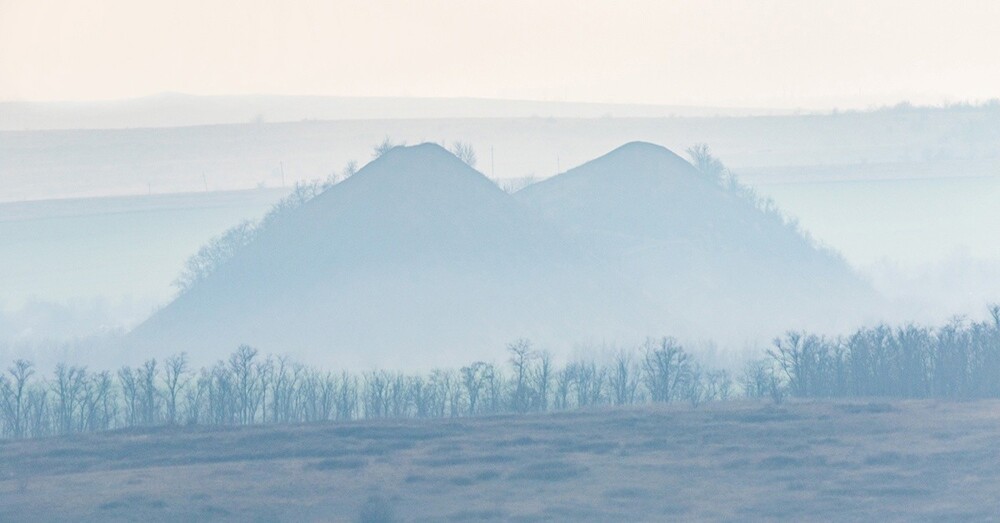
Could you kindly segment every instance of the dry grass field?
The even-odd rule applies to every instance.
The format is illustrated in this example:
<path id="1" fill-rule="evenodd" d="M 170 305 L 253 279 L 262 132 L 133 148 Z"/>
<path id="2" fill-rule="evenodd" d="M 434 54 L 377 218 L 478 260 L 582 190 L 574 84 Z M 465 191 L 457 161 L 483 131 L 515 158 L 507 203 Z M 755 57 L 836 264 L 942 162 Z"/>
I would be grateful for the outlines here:
<path id="1" fill-rule="evenodd" d="M 0 521 L 176 521 L 209 520 L 256 521 L 353 521 L 390 515 L 401 521 L 519 521 L 804 520 L 979 520 L 1000 518 L 1000 401 L 958 402 L 916 401 L 832 402 L 744 403 L 596 410 L 570 413 L 443 420 L 368 421 L 284 426 L 161 429 L 0 443 Z"/>

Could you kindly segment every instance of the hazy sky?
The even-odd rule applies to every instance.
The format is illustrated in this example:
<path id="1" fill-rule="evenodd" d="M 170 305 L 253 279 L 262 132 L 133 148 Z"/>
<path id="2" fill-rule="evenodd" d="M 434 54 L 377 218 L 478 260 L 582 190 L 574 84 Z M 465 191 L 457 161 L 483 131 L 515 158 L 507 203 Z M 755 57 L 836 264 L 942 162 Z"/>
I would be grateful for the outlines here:
<path id="1" fill-rule="evenodd" d="M 799 107 L 863 106 L 906 99 L 923 103 L 985 99 L 1000 95 L 1000 1 L 927 2 L 817 1 L 502 1 L 442 0 L 438 1 L 96 0 L 0 0 L 0 100 L 78 100 L 132 97 L 171 91 L 198 94 L 306 94 L 446 97 L 455 96 L 700 105 Z"/>

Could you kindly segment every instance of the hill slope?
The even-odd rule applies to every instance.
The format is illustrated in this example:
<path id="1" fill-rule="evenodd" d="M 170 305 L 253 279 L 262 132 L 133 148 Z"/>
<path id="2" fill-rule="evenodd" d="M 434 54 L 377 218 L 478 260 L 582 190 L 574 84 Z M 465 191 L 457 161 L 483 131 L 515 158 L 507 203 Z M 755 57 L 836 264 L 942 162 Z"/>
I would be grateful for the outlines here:
<path id="1" fill-rule="evenodd" d="M 874 296 L 837 254 L 818 248 L 775 210 L 765 210 L 741 187 L 712 179 L 666 148 L 635 141 L 572 170 L 519 191 L 516 198 L 542 215 L 549 221 L 574 232 L 581 239 L 619 263 L 622 273 L 635 277 L 655 310 L 673 327 L 691 326 L 688 336 L 737 339 L 758 337 L 790 328 L 838 328 L 860 320 Z"/>
<path id="2" fill-rule="evenodd" d="M 632 143 L 568 172 L 510 195 L 436 144 L 394 148 L 352 176 L 267 227 L 231 260 L 136 329 L 131 338 L 139 345 L 214 357 L 244 342 L 272 352 L 340 366 L 427 367 L 480 358 L 494 360 L 508 341 L 527 336 L 542 347 L 564 353 L 580 343 L 635 343 L 648 336 L 674 335 L 686 340 L 712 340 L 729 343 L 769 339 L 789 328 L 823 329 L 852 325 L 871 294 L 840 258 L 816 248 L 776 213 L 761 211 L 753 200 L 708 178 L 670 151 L 650 144 Z"/>
<path id="3" fill-rule="evenodd" d="M 520 336 L 555 342 L 575 329 L 582 335 L 613 332 L 622 290 L 597 284 L 601 263 L 559 232 L 541 222 L 490 181 L 435 144 L 394 148 L 347 180 L 331 188 L 261 232 L 256 240 L 213 274 L 138 327 L 132 337 L 147 345 L 164 344 L 199 352 L 229 351 L 239 342 L 302 356 L 323 352 L 323 360 L 348 365 L 425 365 L 486 356 L 485 348 L 495 349 Z"/>

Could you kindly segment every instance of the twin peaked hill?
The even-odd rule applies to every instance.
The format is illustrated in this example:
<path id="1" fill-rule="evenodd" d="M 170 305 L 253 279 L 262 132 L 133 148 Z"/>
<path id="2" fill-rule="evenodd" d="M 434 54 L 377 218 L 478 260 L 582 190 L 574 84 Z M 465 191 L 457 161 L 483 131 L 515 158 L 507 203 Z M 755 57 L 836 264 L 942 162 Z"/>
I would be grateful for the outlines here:
<path id="1" fill-rule="evenodd" d="M 759 210 L 750 200 L 720 186 L 667 149 L 646 143 L 630 143 L 584 165 L 510 195 L 436 144 L 395 148 L 260 232 L 257 239 L 210 275 L 138 327 L 131 335 L 137 343 L 215 357 L 244 342 L 270 351 L 344 365 L 433 366 L 496 356 L 506 342 L 526 336 L 544 346 L 567 348 L 579 343 L 630 342 L 665 333 L 691 338 L 733 340 L 775 335 L 787 327 L 827 325 L 871 299 L 871 293 L 838 257 L 818 249 L 775 216 Z"/>

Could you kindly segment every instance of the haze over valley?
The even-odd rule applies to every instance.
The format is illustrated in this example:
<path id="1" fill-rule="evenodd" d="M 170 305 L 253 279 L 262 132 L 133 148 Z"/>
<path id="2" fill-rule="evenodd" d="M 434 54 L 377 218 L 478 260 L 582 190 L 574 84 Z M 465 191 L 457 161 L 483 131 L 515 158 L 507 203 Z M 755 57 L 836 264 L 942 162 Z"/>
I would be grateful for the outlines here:
<path id="1" fill-rule="evenodd" d="M 348 164 L 361 167 L 371 159 L 373 146 L 387 139 L 400 143 L 466 143 L 476 155 L 475 167 L 509 192 L 539 182 L 636 139 L 662 144 L 681 154 L 692 145 L 705 144 L 741 182 L 754 188 L 819 244 L 833 250 L 892 305 L 863 318 L 867 321 L 904 318 L 935 323 L 959 313 L 978 318 L 997 292 L 1000 254 L 992 225 L 1000 213 L 993 203 L 1000 192 L 995 147 L 998 137 L 994 106 L 935 108 L 900 107 L 845 114 L 680 116 L 660 118 L 623 118 L 612 116 L 619 106 L 604 106 L 608 113 L 596 116 L 587 105 L 524 104 L 542 116 L 519 118 L 447 118 L 400 120 L 352 120 L 251 123 L 169 128 L 2 131 L 0 162 L 7 182 L 0 205 L 1 226 L 11 254 L 2 259 L 5 287 L 1 328 L 6 347 L 47 340 L 57 342 L 134 327 L 175 296 L 174 283 L 186 261 L 205 242 L 243 220 L 258 220 L 297 184 L 341 179 Z M 439 100 L 427 110 L 453 116 L 475 115 L 465 101 Z M 255 99 L 234 98 L 227 106 L 248 115 L 263 106 Z M 727 350 L 737 352 L 752 339 L 718 332 L 716 343 L 727 340 Z M 94 105 L 94 113 L 120 119 L 104 105 Z M 765 344 L 772 334 L 761 328 L 754 339 Z M 36 108 L 60 106 L 21 103 Z"/>
<path id="2" fill-rule="evenodd" d="M 993 1 L 789 0 L 556 0 L 503 2 L 366 0 L 90 0 L 0 0 L 0 521 L 358 521 L 996 521 L 1000 378 L 1000 3 Z"/>

